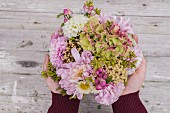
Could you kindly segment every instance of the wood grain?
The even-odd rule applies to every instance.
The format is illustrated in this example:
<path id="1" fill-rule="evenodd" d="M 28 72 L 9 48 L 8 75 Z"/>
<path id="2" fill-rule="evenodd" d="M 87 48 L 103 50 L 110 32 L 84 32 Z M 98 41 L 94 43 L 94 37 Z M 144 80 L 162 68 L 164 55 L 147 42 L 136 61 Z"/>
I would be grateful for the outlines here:
<path id="1" fill-rule="evenodd" d="M 63 21 L 62 18 L 56 20 L 56 15 L 62 11 L 62 9 L 68 7 L 78 15 L 85 0 L 74 0 L 74 2 L 70 0 L 49 0 L 51 1 L 43 0 L 0 0 L 0 106 L 0 113 L 45 113 L 51 104 L 51 94 L 44 81 L 40 76 L 44 59 L 44 55 L 48 53 L 48 46 L 51 33 L 55 31 L 59 23 Z M 170 25 L 170 0 L 94 0 L 96 6 L 102 9 L 106 13 L 110 12 L 113 14 L 123 16 L 126 18 L 130 17 L 133 24 L 135 32 L 139 37 L 139 44 L 142 48 L 148 62 L 146 82 L 140 92 L 140 96 L 149 113 L 169 113 L 170 109 L 170 89 L 170 73 L 169 75 L 170 67 L 170 31 L 169 33 Z M 101 110 L 97 110 L 97 105 L 93 99 L 93 95 L 88 95 L 81 103 L 79 113 L 92 113 L 96 112 L 101 113 L 112 113 L 111 106 L 102 106 Z"/>
<path id="2" fill-rule="evenodd" d="M 62 21 L 63 21 L 62 18 L 58 19 L 56 17 L 57 13 L 53 14 L 47 13 L 33 13 L 27 12 L 29 13 L 21 12 L 13 12 L 1 11 L 0 22 L 0 29 L 15 29 L 22 30 L 20 29 L 29 30 L 37 30 L 54 31 L 58 24 L 58 28 L 59 26 Z M 152 34 L 169 35 L 170 33 L 168 32 L 167 32 L 170 27 L 170 23 L 169 25 L 170 18 L 168 17 L 150 17 L 132 16 L 125 16 L 125 18 L 131 18 L 131 21 L 134 25 L 135 32 L 138 34 Z"/>
<path id="3" fill-rule="evenodd" d="M 111 11 L 115 14 L 120 15 L 126 15 L 145 16 L 161 16 L 163 17 L 170 16 L 169 1 L 169 0 L 145 0 L 140 0 L 136 1 L 136 0 L 125 1 L 121 0 L 122 1 L 116 0 L 93 0 L 95 1 L 95 5 L 102 9 L 105 12 Z M 74 5 L 73 2 L 69 0 L 65 1 L 53 0 L 48 1 L 44 0 L 38 1 L 40 0 L 24 0 L 20 1 L 14 0 L 10 0 L 10 2 L 7 0 L 1 0 L 2 2 L 0 9 L 1 10 L 5 11 L 20 12 L 32 12 L 37 13 L 41 12 L 48 13 L 60 13 L 63 8 L 67 7 L 71 9 L 76 13 L 79 13 L 79 9 L 82 8 L 82 4 L 85 2 L 82 0 L 74 0 Z"/>

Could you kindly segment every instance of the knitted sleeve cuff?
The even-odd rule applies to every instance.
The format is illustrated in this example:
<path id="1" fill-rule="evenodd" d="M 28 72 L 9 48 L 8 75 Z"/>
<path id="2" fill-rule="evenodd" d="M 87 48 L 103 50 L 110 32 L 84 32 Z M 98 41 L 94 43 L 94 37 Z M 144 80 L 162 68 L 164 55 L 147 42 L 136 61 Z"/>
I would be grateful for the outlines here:
<path id="1" fill-rule="evenodd" d="M 52 94 L 52 104 L 48 111 L 48 113 L 78 113 L 79 106 L 80 100 L 76 99 L 68 99 L 71 97 L 67 95 L 68 96 L 63 96 L 60 94 L 55 93 L 51 92 Z"/>
<path id="2" fill-rule="evenodd" d="M 146 109 L 142 103 L 139 97 L 139 91 L 125 95 L 121 96 L 116 102 L 112 104 L 113 112 L 116 113 L 148 113 Z"/>

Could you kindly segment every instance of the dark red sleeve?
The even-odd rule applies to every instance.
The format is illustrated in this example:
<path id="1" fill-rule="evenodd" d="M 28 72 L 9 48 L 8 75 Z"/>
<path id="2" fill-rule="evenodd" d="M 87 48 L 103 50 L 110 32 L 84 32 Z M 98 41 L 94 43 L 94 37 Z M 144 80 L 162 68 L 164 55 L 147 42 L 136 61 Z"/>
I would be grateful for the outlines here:
<path id="1" fill-rule="evenodd" d="M 78 113 L 79 106 L 80 100 L 76 99 L 70 99 L 69 100 L 70 96 L 62 96 L 62 95 L 51 92 L 52 94 L 52 104 L 48 111 L 48 113 Z"/>
<path id="2" fill-rule="evenodd" d="M 146 109 L 142 103 L 139 97 L 139 91 L 136 92 L 122 96 L 120 97 L 118 101 L 116 101 L 113 105 L 112 103 L 113 112 L 116 113 L 148 113 Z"/>

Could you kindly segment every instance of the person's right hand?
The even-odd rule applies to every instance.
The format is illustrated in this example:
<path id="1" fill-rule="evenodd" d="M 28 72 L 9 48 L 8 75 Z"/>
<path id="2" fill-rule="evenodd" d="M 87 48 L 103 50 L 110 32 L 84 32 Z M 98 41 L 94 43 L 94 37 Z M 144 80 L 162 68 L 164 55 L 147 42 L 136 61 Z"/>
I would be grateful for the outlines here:
<path id="1" fill-rule="evenodd" d="M 60 93 L 60 90 L 55 90 L 59 88 L 59 83 L 58 82 L 54 82 L 54 80 L 50 77 L 46 78 L 45 80 L 50 90 L 54 93 Z M 45 56 L 45 60 L 43 66 L 43 70 L 46 71 L 47 71 L 47 66 L 50 60 L 49 61 L 49 56 L 47 53 Z"/>

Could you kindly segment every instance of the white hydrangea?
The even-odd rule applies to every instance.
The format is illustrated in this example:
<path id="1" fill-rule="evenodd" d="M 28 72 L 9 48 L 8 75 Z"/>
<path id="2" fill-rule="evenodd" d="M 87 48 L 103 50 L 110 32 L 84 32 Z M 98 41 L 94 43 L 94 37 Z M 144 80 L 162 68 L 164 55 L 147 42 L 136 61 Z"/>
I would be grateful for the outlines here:
<path id="1" fill-rule="evenodd" d="M 85 23 L 87 23 L 88 19 L 88 18 L 83 15 L 78 15 L 76 16 L 75 16 L 66 22 L 64 26 L 63 27 L 63 31 L 65 36 L 69 38 L 74 37 L 76 37 L 78 34 L 78 32 L 82 31 L 83 28 Z"/>

